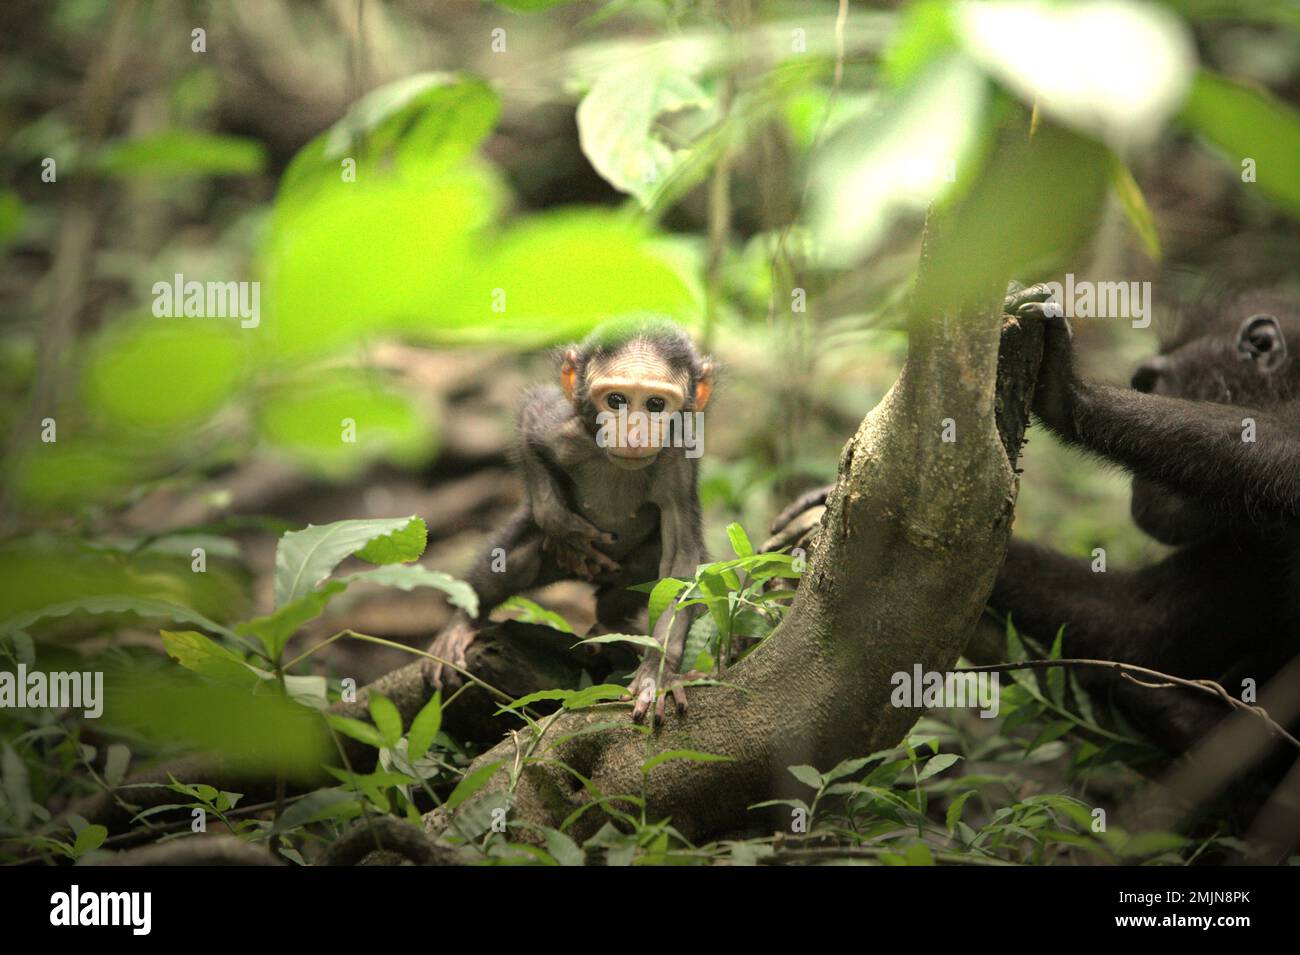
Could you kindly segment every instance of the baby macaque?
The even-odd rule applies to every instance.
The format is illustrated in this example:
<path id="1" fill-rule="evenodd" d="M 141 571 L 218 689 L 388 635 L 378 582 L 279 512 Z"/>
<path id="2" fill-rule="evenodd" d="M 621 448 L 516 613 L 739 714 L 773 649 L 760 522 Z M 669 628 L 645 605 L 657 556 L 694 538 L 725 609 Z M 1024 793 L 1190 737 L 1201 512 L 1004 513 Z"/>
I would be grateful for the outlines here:
<path id="1" fill-rule="evenodd" d="M 466 652 L 491 610 L 508 597 L 562 580 L 581 579 L 596 584 L 597 633 L 633 631 L 647 608 L 647 595 L 627 588 L 665 577 L 691 577 L 705 560 L 697 485 L 703 436 L 702 415 L 714 385 L 714 366 L 673 323 L 665 320 L 639 319 L 602 325 L 581 345 L 564 350 L 559 385 L 529 389 L 519 415 L 515 452 L 528 497 L 465 577 L 480 596 L 480 616 L 473 620 L 460 611 L 434 641 L 430 653 L 462 668 L 466 663 Z M 687 633 L 699 607 L 664 610 L 652 635 L 664 651 L 647 650 L 629 685 L 634 720 L 641 722 L 653 704 L 656 720 L 662 720 L 669 692 L 680 714 L 687 708 L 680 670 Z M 436 687 L 452 672 L 441 663 L 425 659 L 425 677 Z"/>

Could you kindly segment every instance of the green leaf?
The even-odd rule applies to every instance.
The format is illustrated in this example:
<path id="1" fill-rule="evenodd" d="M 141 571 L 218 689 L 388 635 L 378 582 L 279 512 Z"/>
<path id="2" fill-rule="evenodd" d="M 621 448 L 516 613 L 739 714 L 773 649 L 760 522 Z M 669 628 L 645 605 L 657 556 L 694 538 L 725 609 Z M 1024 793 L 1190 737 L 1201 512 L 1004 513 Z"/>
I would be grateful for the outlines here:
<path id="1" fill-rule="evenodd" d="M 671 605 L 673 601 L 688 585 L 684 581 L 671 577 L 660 580 L 651 591 L 648 604 L 649 612 L 649 630 L 653 634 L 659 618 Z"/>
<path id="2" fill-rule="evenodd" d="M 272 835 L 290 832 L 308 824 L 329 819 L 350 818 L 360 814 L 362 805 L 354 793 L 340 788 L 329 788 L 314 791 L 288 806 L 272 826 Z"/>
<path id="3" fill-rule="evenodd" d="M 238 624 L 235 631 L 241 635 L 257 637 L 272 660 L 278 660 L 286 644 L 302 626 L 319 616 L 333 597 L 344 590 L 347 585 L 341 581 L 330 581 L 318 590 L 312 591 L 279 607 L 271 614 Z"/>
<path id="4" fill-rule="evenodd" d="M 440 690 L 435 692 L 430 700 L 422 707 L 413 720 L 408 735 L 407 758 L 413 763 L 424 756 L 441 728 L 442 717 L 441 694 Z"/>
<path id="5" fill-rule="evenodd" d="M 601 72 L 579 105 L 576 113 L 581 149 L 598 173 L 616 188 L 637 198 L 643 208 L 650 208 L 659 189 L 691 151 L 675 148 L 661 136 L 660 116 L 691 110 L 713 111 L 713 101 L 693 78 L 689 67 L 672 54 L 681 48 L 668 44 L 647 45 L 638 55 L 613 63 Z"/>
<path id="6" fill-rule="evenodd" d="M 371 692 L 368 697 L 368 708 L 375 725 L 378 729 L 384 746 L 391 747 L 396 745 L 402 734 L 402 722 L 400 714 L 395 704 L 388 698 L 380 694 Z"/>
<path id="7" fill-rule="evenodd" d="M 104 777 L 110 787 L 117 787 L 124 781 L 131 756 L 131 751 L 125 744 L 115 743 L 108 747 L 106 754 Z"/>
<path id="8" fill-rule="evenodd" d="M 675 749 L 658 753 L 643 762 L 640 772 L 648 776 L 655 768 L 669 761 L 682 760 L 694 762 L 729 762 L 734 761 L 734 757 L 708 753 L 687 749 Z"/>
<path id="9" fill-rule="evenodd" d="M 742 526 L 738 523 L 733 522 L 727 526 L 726 530 L 733 550 L 738 557 L 744 557 L 753 556 L 754 552 L 752 545 Z"/>
<path id="10" fill-rule="evenodd" d="M 393 538 L 392 545 L 377 548 L 380 552 L 406 560 L 415 560 L 424 550 L 424 524 L 420 518 L 412 516 L 392 519 L 346 520 L 318 526 L 310 525 L 304 530 L 285 533 L 276 548 L 275 604 L 278 608 L 306 596 L 344 560 L 381 538 Z M 401 534 L 410 524 L 419 522 L 418 546 L 415 536 Z"/>
<path id="11" fill-rule="evenodd" d="M 237 175 L 253 175 L 262 171 L 265 161 L 265 150 L 260 142 L 247 138 L 214 134 L 174 127 L 135 139 L 114 142 L 105 147 L 98 157 L 97 165 L 100 172 L 108 176 L 175 177 Z"/>
<path id="12" fill-rule="evenodd" d="M 945 818 L 946 827 L 950 832 L 954 831 L 960 819 L 965 804 L 972 796 L 976 795 L 977 790 L 972 789 L 961 794 L 953 800 L 948 809 Z"/>
<path id="13" fill-rule="evenodd" d="M 553 611 L 549 610 L 526 598 L 516 596 L 508 599 L 498 606 L 498 610 L 515 613 L 517 620 L 526 623 L 546 626 L 561 632 L 574 635 L 574 630 L 563 616 Z"/>
<path id="14" fill-rule="evenodd" d="M 585 866 L 585 857 L 582 850 L 570 836 L 552 828 L 545 828 L 543 832 L 548 853 L 562 866 Z"/>
<path id="15" fill-rule="evenodd" d="M 90 824 L 83 827 L 77 834 L 72 850 L 72 858 L 77 859 L 87 852 L 99 848 L 104 842 L 108 834 L 108 829 L 104 825 Z"/>
<path id="16" fill-rule="evenodd" d="M 238 655 L 196 631 L 176 631 L 160 630 L 165 652 L 187 669 L 219 681 L 250 689 L 261 682 L 261 676 Z"/>
<path id="17" fill-rule="evenodd" d="M 963 758 L 959 755 L 953 754 L 938 754 L 929 759 L 917 776 L 918 782 L 928 779 L 944 771 Z"/>
<path id="18" fill-rule="evenodd" d="M 441 591 L 446 594 L 451 604 L 464 610 L 471 617 L 477 617 L 479 610 L 478 598 L 470 585 L 442 572 L 432 570 L 420 565 L 392 564 L 386 566 L 337 578 L 347 584 L 359 582 L 395 587 L 404 591 L 410 591 L 418 587 L 430 587 Z"/>
<path id="19" fill-rule="evenodd" d="M 30 788 L 28 769 L 22 758 L 6 740 L 0 753 L 0 788 L 2 788 L 9 813 L 20 828 L 26 827 L 32 817 L 34 805 Z"/>
<path id="20" fill-rule="evenodd" d="M 1112 155 L 1111 176 L 1111 184 L 1125 214 L 1141 241 L 1147 256 L 1155 262 L 1160 262 L 1162 258 L 1161 244 L 1153 216 L 1140 187 L 1123 161 Z"/>
<path id="21" fill-rule="evenodd" d="M 325 715 L 331 727 L 342 734 L 378 749 L 385 745 L 380 731 L 373 725 L 357 719 L 330 713 Z"/>
<path id="22" fill-rule="evenodd" d="M 1196 77 L 1187 103 L 1181 115 L 1182 122 L 1227 153 L 1228 162 L 1240 173 L 1245 159 L 1254 160 L 1256 181 L 1260 189 L 1285 207 L 1293 217 L 1300 216 L 1300 176 L 1295 175 L 1300 166 L 1300 113 L 1263 90 L 1238 85 L 1210 71 L 1202 70 Z"/>
<path id="23" fill-rule="evenodd" d="M 789 766 L 787 770 L 801 782 L 815 790 L 820 790 L 823 784 L 823 780 L 821 775 L 814 767 L 806 765 Z"/>
<path id="24" fill-rule="evenodd" d="M 404 527 L 384 536 L 375 538 L 359 550 L 355 552 L 355 556 L 372 564 L 383 565 L 397 564 L 415 560 L 423 554 L 427 544 L 427 528 L 423 519 L 414 516 Z"/>
<path id="25" fill-rule="evenodd" d="M 600 636 L 584 638 L 574 645 L 593 644 L 622 643 L 652 649 L 662 650 L 660 643 L 651 637 L 643 635 L 619 634 L 606 634 Z"/>
<path id="26" fill-rule="evenodd" d="M 107 614 L 130 613 L 147 619 L 160 618 L 195 624 L 209 631 L 231 637 L 235 636 L 234 632 L 191 609 L 161 600 L 123 595 L 109 595 L 82 598 L 48 606 L 12 617 L 0 624 L 0 633 L 29 629 L 36 621 L 52 617 L 63 617 L 74 613 Z"/>
<path id="27" fill-rule="evenodd" d="M 448 810 L 454 810 L 472 796 L 483 788 L 504 765 L 504 761 L 499 760 L 480 767 L 464 776 L 448 798 L 445 805 Z"/>

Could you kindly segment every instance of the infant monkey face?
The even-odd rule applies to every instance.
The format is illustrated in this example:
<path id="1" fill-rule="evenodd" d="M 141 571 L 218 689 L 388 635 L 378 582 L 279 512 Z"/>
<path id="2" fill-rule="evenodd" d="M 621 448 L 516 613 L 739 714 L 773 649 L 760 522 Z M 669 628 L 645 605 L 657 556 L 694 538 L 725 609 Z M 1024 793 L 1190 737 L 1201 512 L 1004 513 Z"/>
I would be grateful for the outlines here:
<path id="1" fill-rule="evenodd" d="M 597 410 L 597 440 L 611 462 L 624 469 L 641 469 L 653 463 L 662 449 L 672 443 L 674 419 L 679 416 L 685 397 L 682 389 L 672 382 L 655 382 L 621 381 L 605 379 L 592 389 L 591 398 Z"/>

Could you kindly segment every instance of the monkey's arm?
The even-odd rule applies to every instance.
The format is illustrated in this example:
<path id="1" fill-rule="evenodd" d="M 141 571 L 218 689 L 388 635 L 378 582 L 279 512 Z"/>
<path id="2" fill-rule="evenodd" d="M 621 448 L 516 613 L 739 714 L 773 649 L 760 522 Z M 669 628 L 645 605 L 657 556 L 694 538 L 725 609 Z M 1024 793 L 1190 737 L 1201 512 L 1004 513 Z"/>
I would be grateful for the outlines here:
<path id="1" fill-rule="evenodd" d="M 1289 518 L 1300 516 L 1300 405 L 1265 411 L 1244 406 L 1195 401 L 1081 381 L 1074 367 L 1071 330 L 1065 317 L 1045 313 L 1043 285 L 1010 293 L 1004 305 L 1010 312 L 1045 322 L 1044 355 L 1035 390 L 1033 410 L 1043 423 L 1064 440 L 1120 464 L 1138 476 L 1159 483 L 1176 492 L 1212 501 L 1251 516 L 1264 514 Z"/>
<path id="2" fill-rule="evenodd" d="M 655 705 L 655 719 L 662 721 L 668 692 L 672 693 L 679 714 L 686 710 L 686 698 L 678 676 L 689 630 L 699 607 L 680 608 L 678 597 L 657 619 L 652 637 L 664 650 L 647 650 L 641 665 L 633 676 L 629 691 L 634 701 L 633 719 L 638 722 L 645 717 L 651 705 Z M 659 577 L 693 577 L 699 564 L 708 559 L 703 544 L 701 518 L 692 479 L 681 481 L 668 498 L 660 503 L 661 554 Z M 660 687 L 667 692 L 656 700 Z"/>
<path id="3" fill-rule="evenodd" d="M 1241 501 L 1248 512 L 1300 517 L 1300 421 L 1277 412 L 1185 400 L 1111 386 L 1077 383 L 1064 414 L 1044 418 L 1044 422 L 1064 439 L 1121 464 L 1133 472 L 1184 494 Z"/>
<path id="4" fill-rule="evenodd" d="M 595 545 L 613 545 L 616 538 L 596 527 L 571 509 L 559 478 L 564 466 L 563 455 L 584 453 L 590 440 L 578 432 L 580 423 L 570 412 L 569 405 L 557 389 L 537 389 L 529 393 L 520 415 L 516 453 L 525 484 L 529 508 L 533 520 L 547 538 L 546 547 L 554 552 L 557 563 L 589 581 L 601 571 L 616 571 L 620 565 Z"/>

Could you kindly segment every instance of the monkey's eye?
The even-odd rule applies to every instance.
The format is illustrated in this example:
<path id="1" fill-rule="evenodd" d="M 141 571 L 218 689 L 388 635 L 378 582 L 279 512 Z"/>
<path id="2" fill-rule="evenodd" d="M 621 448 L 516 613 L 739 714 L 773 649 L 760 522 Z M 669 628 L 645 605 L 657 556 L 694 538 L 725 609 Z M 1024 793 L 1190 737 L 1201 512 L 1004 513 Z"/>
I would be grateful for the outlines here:
<path id="1" fill-rule="evenodd" d="M 616 410 L 628 404 L 626 396 L 621 393 L 613 392 L 606 397 L 606 403 L 609 408 Z"/>
<path id="2" fill-rule="evenodd" d="M 658 396 L 649 398 L 646 402 L 646 406 L 647 410 L 653 413 L 658 413 L 663 411 L 666 406 L 664 399 Z"/>

